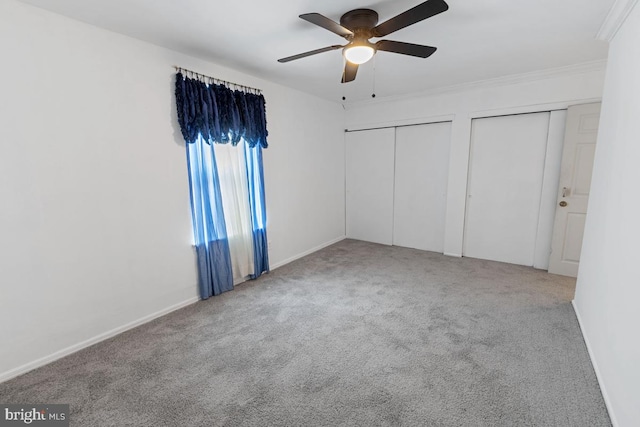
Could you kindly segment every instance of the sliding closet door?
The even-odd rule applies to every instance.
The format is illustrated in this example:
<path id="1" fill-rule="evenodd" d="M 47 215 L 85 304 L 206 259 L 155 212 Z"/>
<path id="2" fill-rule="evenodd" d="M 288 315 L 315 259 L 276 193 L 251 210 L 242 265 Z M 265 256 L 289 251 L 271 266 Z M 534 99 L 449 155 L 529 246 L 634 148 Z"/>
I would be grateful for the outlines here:
<path id="1" fill-rule="evenodd" d="M 451 128 L 451 122 L 401 127 L 396 128 L 396 150 L 394 218 L 393 244 L 396 245 L 443 253 L 444 248 L 444 236 Z"/>
<path id="2" fill-rule="evenodd" d="M 545 112 L 528 114 L 477 119 L 472 122 L 471 149 L 463 255 L 467 256 L 529 266 L 533 265 L 542 188 L 545 158 L 550 114 Z"/>
<path id="3" fill-rule="evenodd" d="M 350 238 L 390 245 L 392 244 L 394 167 L 395 128 L 350 132 L 346 133 L 346 236 Z"/>

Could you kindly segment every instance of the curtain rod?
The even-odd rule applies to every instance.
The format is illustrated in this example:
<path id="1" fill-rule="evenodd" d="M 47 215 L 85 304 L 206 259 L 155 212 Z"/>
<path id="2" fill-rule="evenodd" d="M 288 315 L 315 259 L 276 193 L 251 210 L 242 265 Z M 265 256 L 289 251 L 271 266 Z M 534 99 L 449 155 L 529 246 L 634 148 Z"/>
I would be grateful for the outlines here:
<path id="1" fill-rule="evenodd" d="M 260 89 L 247 86 L 231 82 L 226 81 L 221 79 L 209 76 L 186 69 L 178 66 L 173 66 L 178 72 L 185 73 L 188 78 L 188 74 L 195 76 L 200 79 L 208 80 L 215 83 L 223 85 L 230 88 L 233 87 L 241 89 L 245 91 L 253 92 L 257 94 L 262 94 L 262 90 Z"/>

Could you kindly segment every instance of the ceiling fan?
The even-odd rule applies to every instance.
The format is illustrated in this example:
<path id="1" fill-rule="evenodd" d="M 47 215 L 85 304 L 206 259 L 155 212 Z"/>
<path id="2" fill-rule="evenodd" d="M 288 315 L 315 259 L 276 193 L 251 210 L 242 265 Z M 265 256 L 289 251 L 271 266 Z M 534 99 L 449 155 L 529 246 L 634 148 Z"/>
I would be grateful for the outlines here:
<path id="1" fill-rule="evenodd" d="M 346 83 L 355 79 L 359 65 L 369 61 L 378 50 L 424 58 L 428 57 L 436 51 L 437 47 L 387 40 L 382 40 L 372 43 L 368 39 L 386 36 L 401 29 L 448 10 L 448 4 L 443 0 L 428 0 L 378 25 L 378 14 L 373 9 L 358 9 L 352 10 L 341 16 L 339 24 L 332 20 L 318 13 L 310 13 L 299 15 L 302 19 L 326 29 L 344 38 L 349 42 L 345 45 L 334 45 L 279 59 L 278 62 L 284 63 L 317 54 L 342 48 L 346 62 L 341 82 Z"/>

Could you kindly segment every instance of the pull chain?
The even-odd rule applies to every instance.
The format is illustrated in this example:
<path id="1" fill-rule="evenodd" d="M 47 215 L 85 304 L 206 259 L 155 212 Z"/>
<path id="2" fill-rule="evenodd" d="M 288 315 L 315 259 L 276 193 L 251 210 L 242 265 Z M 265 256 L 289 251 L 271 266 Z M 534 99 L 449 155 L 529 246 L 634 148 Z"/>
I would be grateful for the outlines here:
<path id="1" fill-rule="evenodd" d="M 375 92 L 376 88 L 376 55 L 374 55 L 373 60 L 373 83 L 372 98 L 375 98 L 376 96 Z"/>
<path id="2" fill-rule="evenodd" d="M 343 109 L 345 109 L 345 105 L 346 97 L 345 92 L 346 84 L 342 82 L 342 79 L 340 84 L 342 91 L 342 95 L 341 100 L 342 98 L 342 103 Z M 347 60 L 342 55 L 342 69 L 345 70 L 347 64 Z M 342 78 L 344 78 L 344 72 L 343 70 L 343 74 Z"/>

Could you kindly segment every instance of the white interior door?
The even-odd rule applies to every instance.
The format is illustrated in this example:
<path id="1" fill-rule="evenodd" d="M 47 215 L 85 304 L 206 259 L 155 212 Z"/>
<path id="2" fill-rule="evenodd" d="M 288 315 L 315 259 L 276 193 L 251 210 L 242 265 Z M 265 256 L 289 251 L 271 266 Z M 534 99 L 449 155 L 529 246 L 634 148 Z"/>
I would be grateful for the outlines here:
<path id="1" fill-rule="evenodd" d="M 472 122 L 471 150 L 463 251 L 464 256 L 532 266 L 534 261 L 539 216 L 550 112 L 536 113 L 476 119 Z"/>
<path id="2" fill-rule="evenodd" d="M 444 247 L 444 235 L 451 127 L 451 122 L 400 127 L 396 129 L 395 181 L 393 243 L 395 245 L 443 253 Z"/>
<path id="3" fill-rule="evenodd" d="M 600 103 L 573 106 L 568 109 L 560 179 L 552 244 L 552 251 L 549 260 L 549 272 L 552 273 L 576 277 L 578 271 L 587 207 L 590 189 L 600 113 Z"/>
<path id="4" fill-rule="evenodd" d="M 395 128 L 387 128 L 346 133 L 346 237 L 355 239 L 390 245 L 392 244 L 393 228 L 394 157 L 395 151 Z"/>
<path id="5" fill-rule="evenodd" d="M 536 241 L 536 248 L 533 267 L 539 269 L 548 270 L 551 251 L 552 238 L 556 206 L 557 190 L 560 177 L 561 161 L 567 113 L 566 109 L 564 110 L 556 110 L 550 112 L 550 118 L 546 154 L 544 165 L 544 174 Z"/>

